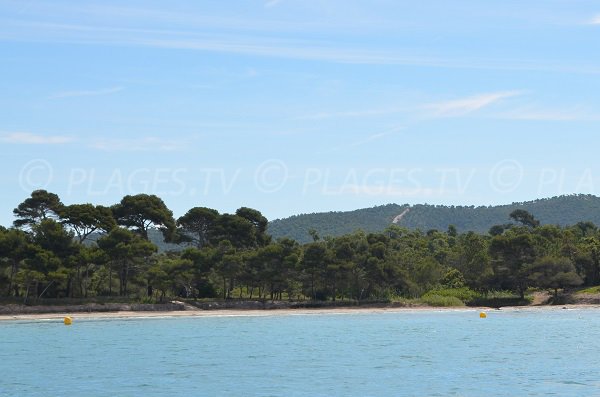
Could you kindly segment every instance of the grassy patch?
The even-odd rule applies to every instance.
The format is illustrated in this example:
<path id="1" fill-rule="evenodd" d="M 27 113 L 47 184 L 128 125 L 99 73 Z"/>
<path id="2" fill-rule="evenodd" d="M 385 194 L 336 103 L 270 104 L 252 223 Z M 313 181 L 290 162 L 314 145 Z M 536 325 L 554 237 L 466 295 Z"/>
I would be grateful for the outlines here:
<path id="1" fill-rule="evenodd" d="M 464 302 L 458 298 L 454 296 L 446 296 L 438 295 L 431 293 L 426 293 L 421 299 L 422 302 L 430 306 L 439 307 L 459 307 L 466 306 Z"/>
<path id="2" fill-rule="evenodd" d="M 469 302 L 480 297 L 479 293 L 470 289 L 466 287 L 461 288 L 450 288 L 438 289 L 432 290 L 426 293 L 423 297 L 434 295 L 444 297 L 453 297 L 458 299 L 464 303 Z"/>
<path id="3" fill-rule="evenodd" d="M 594 286 L 596 287 L 592 287 L 581 290 L 576 293 L 578 294 L 599 294 L 600 292 L 600 286 Z"/>

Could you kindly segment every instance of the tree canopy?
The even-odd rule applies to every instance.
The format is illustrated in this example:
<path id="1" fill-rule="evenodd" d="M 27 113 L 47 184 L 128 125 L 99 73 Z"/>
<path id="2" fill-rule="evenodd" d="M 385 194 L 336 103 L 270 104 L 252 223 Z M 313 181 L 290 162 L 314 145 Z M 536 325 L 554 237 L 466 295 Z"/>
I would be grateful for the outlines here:
<path id="1" fill-rule="evenodd" d="M 86 204 L 63 205 L 57 195 L 44 191 L 36 191 L 15 209 L 18 219 L 13 228 L 0 227 L 0 296 L 26 300 L 46 298 L 115 296 L 162 300 L 169 296 L 185 298 L 332 300 L 376 300 L 394 297 L 426 297 L 445 289 L 468 294 L 505 290 L 524 296 L 529 287 L 551 289 L 557 295 L 559 289 L 600 284 L 600 230 L 591 221 L 577 221 L 571 226 L 544 225 L 528 211 L 512 211 L 493 228 L 493 233 L 464 232 L 450 224 L 443 228 L 422 231 L 394 224 L 378 232 L 356 231 L 335 237 L 323 236 L 315 229 L 309 229 L 308 242 L 303 244 L 289 238 L 273 239 L 268 233 L 268 220 L 257 210 L 243 206 L 232 214 L 222 214 L 207 207 L 194 207 L 175 221 L 172 212 L 159 197 L 143 194 L 125 197 L 111 208 Z M 164 246 L 165 239 L 173 242 Z"/>

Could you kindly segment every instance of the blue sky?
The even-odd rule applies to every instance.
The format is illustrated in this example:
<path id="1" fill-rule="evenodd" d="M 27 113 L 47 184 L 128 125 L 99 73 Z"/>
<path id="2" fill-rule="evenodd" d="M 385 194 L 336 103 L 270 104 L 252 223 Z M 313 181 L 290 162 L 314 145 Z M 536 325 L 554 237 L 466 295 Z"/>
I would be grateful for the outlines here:
<path id="1" fill-rule="evenodd" d="M 66 203 L 114 204 L 125 194 L 148 193 L 160 195 L 178 217 L 194 206 L 209 206 L 228 213 L 243 205 L 258 208 L 270 219 L 310 212 L 353 209 L 395 202 L 478 205 L 500 204 L 570 193 L 600 194 L 600 166 L 597 160 L 600 120 L 600 4 L 596 1 L 353 1 L 349 0 L 157 1 L 72 1 L 0 0 L 0 90 L 1 225 L 12 223 L 12 209 L 37 187 L 53 191 Z"/>

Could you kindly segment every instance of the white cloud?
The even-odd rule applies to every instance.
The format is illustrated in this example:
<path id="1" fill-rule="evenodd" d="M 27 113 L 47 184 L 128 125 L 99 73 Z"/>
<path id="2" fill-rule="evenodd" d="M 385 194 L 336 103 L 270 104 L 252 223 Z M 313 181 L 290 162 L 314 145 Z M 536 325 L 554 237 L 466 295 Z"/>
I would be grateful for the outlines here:
<path id="1" fill-rule="evenodd" d="M 600 25 L 600 15 L 596 15 L 590 22 L 591 24 L 596 25 Z"/>
<path id="2" fill-rule="evenodd" d="M 499 92 L 483 94 L 468 97 L 449 101 L 430 104 L 423 106 L 424 109 L 430 112 L 432 116 L 441 117 L 449 117 L 465 115 L 491 105 L 503 99 L 520 95 L 523 93 L 519 91 L 508 91 L 504 92 Z"/>
<path id="3" fill-rule="evenodd" d="M 186 142 L 171 140 L 166 140 L 155 137 L 144 137 L 146 138 L 132 139 L 102 139 L 94 141 L 90 146 L 95 149 L 106 151 L 122 151 L 137 152 L 141 151 L 156 152 L 164 152 L 179 151 L 184 149 L 186 145 Z"/>
<path id="4" fill-rule="evenodd" d="M 349 144 L 340 145 L 333 148 L 329 151 L 324 153 L 328 153 L 343 150 L 347 150 L 353 148 L 362 146 L 367 144 L 381 139 L 389 135 L 391 135 L 400 131 L 405 128 L 402 126 L 397 126 L 381 132 L 369 135 L 362 139 L 353 142 Z"/>
<path id="5" fill-rule="evenodd" d="M 12 144 L 31 144 L 44 145 L 63 144 L 68 143 L 73 141 L 73 138 L 65 136 L 49 136 L 41 135 L 25 132 L 8 132 L 4 133 L 0 133 L 0 142 Z"/>
<path id="6" fill-rule="evenodd" d="M 100 96 L 113 94 L 121 91 L 125 88 L 121 87 L 112 87 L 110 88 L 94 90 L 69 91 L 56 93 L 49 98 L 52 99 L 57 99 L 77 97 L 96 96 Z"/>

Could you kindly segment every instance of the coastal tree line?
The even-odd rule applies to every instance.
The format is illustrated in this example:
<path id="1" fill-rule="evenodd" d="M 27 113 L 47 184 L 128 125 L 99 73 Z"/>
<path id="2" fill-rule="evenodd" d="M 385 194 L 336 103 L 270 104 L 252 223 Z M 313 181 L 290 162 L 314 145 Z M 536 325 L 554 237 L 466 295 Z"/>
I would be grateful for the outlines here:
<path id="1" fill-rule="evenodd" d="M 195 207 L 177 219 L 159 197 L 145 194 L 129 195 L 111 207 L 88 204 L 63 205 L 58 195 L 38 189 L 14 209 L 15 221 L 11 228 L 0 227 L 0 295 L 30 301 L 41 298 L 83 298 L 116 296 L 161 301 L 170 297 L 201 298 L 295 300 L 387 300 L 396 297 L 414 298 L 441 289 L 460 289 L 485 293 L 489 291 L 511 291 L 523 297 L 529 287 L 550 289 L 557 293 L 559 289 L 600 284 L 600 231 L 593 223 L 583 222 L 567 227 L 541 225 L 533 215 L 523 210 L 515 210 L 505 224 L 494 226 L 486 234 L 460 233 L 451 225 L 445 230 L 411 230 L 393 225 L 379 233 L 356 232 L 338 237 L 321 237 L 313 229 L 310 233 L 311 242 L 302 245 L 291 239 L 272 239 L 267 232 L 268 220 L 257 210 L 243 206 L 233 214 L 222 214 L 211 208 Z M 160 252 L 149 236 L 158 231 L 176 249 Z"/>

